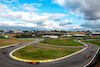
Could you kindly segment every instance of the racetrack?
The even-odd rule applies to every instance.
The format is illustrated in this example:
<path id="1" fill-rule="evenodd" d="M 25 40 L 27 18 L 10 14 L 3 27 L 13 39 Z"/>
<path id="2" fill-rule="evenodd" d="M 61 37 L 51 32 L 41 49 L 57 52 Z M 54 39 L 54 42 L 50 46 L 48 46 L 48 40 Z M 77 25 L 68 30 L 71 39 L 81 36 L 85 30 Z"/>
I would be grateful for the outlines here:
<path id="1" fill-rule="evenodd" d="M 24 43 L 20 45 L 16 45 L 13 47 L 9 47 L 2 49 L 0 49 L 0 67 L 82 67 L 88 63 L 89 63 L 96 53 L 96 52 L 98 49 L 99 48 L 95 45 L 90 44 L 86 43 L 88 46 L 85 50 L 79 53 L 74 55 L 62 60 L 56 61 L 51 62 L 41 63 L 37 65 L 30 64 L 26 64 L 25 62 L 18 61 L 11 58 L 10 59 L 9 53 L 13 50 L 20 47 L 25 46 L 32 44 L 33 44 L 39 41 L 39 40 L 36 41 Z M 7 51 L 7 54 L 2 54 L 2 51 L 5 50 Z M 92 56 L 89 58 L 85 58 L 86 54 L 87 56 L 89 54 Z M 95 52 L 90 52 L 93 51 Z"/>

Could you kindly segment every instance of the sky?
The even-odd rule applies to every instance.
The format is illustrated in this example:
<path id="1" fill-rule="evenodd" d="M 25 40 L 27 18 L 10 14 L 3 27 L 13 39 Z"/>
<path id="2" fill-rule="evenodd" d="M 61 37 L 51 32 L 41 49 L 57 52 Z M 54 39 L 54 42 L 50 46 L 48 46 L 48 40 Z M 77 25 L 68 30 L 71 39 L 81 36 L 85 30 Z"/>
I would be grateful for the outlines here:
<path id="1" fill-rule="evenodd" d="M 0 29 L 4 29 L 21 30 L 32 30 L 45 31 L 56 30 L 75 31 L 88 31 L 86 30 L 95 31 L 100 31 L 100 0 L 69 0 L 0 0 Z"/>

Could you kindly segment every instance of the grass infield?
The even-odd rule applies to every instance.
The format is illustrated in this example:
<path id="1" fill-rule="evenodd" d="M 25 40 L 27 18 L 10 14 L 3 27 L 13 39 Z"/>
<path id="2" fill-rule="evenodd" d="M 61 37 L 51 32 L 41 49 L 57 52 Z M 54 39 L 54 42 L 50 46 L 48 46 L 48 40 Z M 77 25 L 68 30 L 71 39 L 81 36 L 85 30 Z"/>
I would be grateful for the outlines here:
<path id="1" fill-rule="evenodd" d="M 40 60 L 53 59 L 59 58 L 73 53 L 80 50 L 81 49 L 72 49 L 60 48 L 56 48 L 56 49 L 52 47 L 53 48 L 47 48 L 49 47 L 45 48 L 47 47 L 40 47 L 42 46 L 35 47 L 30 45 L 28 46 L 27 46 L 14 52 L 13 55 L 13 56 L 17 56 L 16 57 L 28 60 Z"/>
<path id="2" fill-rule="evenodd" d="M 64 40 L 52 39 L 48 40 L 48 42 L 47 43 L 43 43 L 47 41 L 47 39 L 45 39 L 42 41 L 37 43 L 44 44 L 51 45 L 64 46 L 83 46 L 83 44 L 79 44 L 81 43 L 75 42 L 75 41 L 71 39 L 72 40 Z"/>

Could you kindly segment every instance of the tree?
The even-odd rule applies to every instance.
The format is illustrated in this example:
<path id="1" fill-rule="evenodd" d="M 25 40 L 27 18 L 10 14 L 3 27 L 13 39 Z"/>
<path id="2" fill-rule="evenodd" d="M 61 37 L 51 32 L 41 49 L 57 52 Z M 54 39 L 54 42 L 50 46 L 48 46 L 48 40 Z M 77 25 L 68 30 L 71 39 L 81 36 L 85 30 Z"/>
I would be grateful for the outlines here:
<path id="1" fill-rule="evenodd" d="M 25 33 L 29 31 L 23 31 Z"/>
<path id="2" fill-rule="evenodd" d="M 86 32 L 91 32 L 89 30 Z"/>
<path id="3" fill-rule="evenodd" d="M 0 30 L 0 32 L 3 32 L 3 30 Z"/>
<path id="4" fill-rule="evenodd" d="M 61 32 L 63 32 L 62 29 Z"/>
<path id="5" fill-rule="evenodd" d="M 56 32 L 58 30 L 53 30 Z"/>

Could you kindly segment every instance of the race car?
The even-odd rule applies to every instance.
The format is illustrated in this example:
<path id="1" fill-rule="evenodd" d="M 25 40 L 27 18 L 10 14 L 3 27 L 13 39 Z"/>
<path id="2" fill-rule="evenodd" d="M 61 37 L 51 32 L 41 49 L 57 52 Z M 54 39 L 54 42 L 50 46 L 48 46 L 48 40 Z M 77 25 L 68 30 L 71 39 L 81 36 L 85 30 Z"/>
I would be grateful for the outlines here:
<path id="1" fill-rule="evenodd" d="M 86 59 L 87 58 L 91 57 L 91 55 L 86 55 Z"/>
<path id="2" fill-rule="evenodd" d="M 27 62 L 27 64 L 39 64 L 39 62 Z"/>
<path id="3" fill-rule="evenodd" d="M 13 45 L 9 47 L 15 47 Z"/>
<path id="4" fill-rule="evenodd" d="M 22 43 L 19 43 L 20 46 Z"/>
<path id="5" fill-rule="evenodd" d="M 2 53 L 5 54 L 6 54 L 7 51 L 3 50 Z"/>

